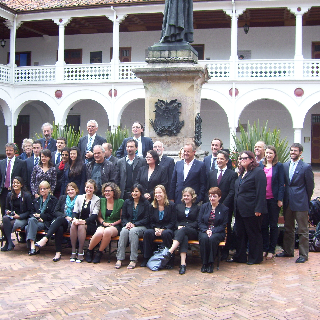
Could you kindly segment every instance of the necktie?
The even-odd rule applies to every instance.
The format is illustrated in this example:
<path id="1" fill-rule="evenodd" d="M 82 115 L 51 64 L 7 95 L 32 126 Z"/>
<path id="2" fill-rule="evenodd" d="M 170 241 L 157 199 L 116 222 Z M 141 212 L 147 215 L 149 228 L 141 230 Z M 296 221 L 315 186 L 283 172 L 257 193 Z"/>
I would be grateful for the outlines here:
<path id="1" fill-rule="evenodd" d="M 220 184 L 222 177 L 222 169 L 220 169 L 220 173 L 217 180 L 218 186 Z"/>
<path id="2" fill-rule="evenodd" d="M 36 157 L 35 160 L 35 166 L 39 164 L 39 157 Z"/>
<path id="3" fill-rule="evenodd" d="M 289 180 L 291 181 L 294 174 L 295 168 L 295 162 L 292 162 L 290 166 L 289 175 Z"/>
<path id="4" fill-rule="evenodd" d="M 210 170 L 214 170 L 216 166 L 215 165 L 216 161 L 215 163 L 216 159 L 215 157 L 211 158 L 214 159 L 212 161 L 212 165 Z"/>
<path id="5" fill-rule="evenodd" d="M 11 159 L 9 159 L 7 166 L 6 174 L 5 185 L 4 184 L 5 188 L 9 188 L 10 186 L 10 180 L 11 164 Z"/>
<path id="6" fill-rule="evenodd" d="M 60 162 L 60 153 L 61 152 L 57 153 L 57 157 L 56 164 L 59 164 Z"/>
<path id="7" fill-rule="evenodd" d="M 48 145 L 48 141 L 46 140 L 45 139 L 44 149 L 47 149 Z"/>
<path id="8" fill-rule="evenodd" d="M 91 151 L 91 149 L 93 141 L 93 137 L 91 135 L 90 138 L 89 137 L 88 142 L 86 148 L 86 152 Z M 88 160 L 86 157 L 85 162 L 86 164 L 90 162 Z"/>

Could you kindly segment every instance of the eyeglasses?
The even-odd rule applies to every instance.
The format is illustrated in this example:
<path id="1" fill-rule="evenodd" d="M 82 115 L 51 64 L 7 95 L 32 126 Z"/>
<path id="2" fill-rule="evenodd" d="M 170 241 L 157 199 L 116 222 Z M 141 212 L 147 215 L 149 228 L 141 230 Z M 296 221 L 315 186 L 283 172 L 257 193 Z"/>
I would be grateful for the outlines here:
<path id="1" fill-rule="evenodd" d="M 104 190 L 105 194 L 106 193 L 114 192 L 114 190 Z"/>
<path id="2" fill-rule="evenodd" d="M 240 159 L 241 161 L 249 159 L 249 157 L 241 157 Z"/>
<path id="3" fill-rule="evenodd" d="M 44 191 L 48 189 L 49 188 L 39 188 L 40 191 Z"/>
<path id="4" fill-rule="evenodd" d="M 144 158 L 149 159 L 153 159 L 153 157 L 151 156 L 147 156 Z"/>

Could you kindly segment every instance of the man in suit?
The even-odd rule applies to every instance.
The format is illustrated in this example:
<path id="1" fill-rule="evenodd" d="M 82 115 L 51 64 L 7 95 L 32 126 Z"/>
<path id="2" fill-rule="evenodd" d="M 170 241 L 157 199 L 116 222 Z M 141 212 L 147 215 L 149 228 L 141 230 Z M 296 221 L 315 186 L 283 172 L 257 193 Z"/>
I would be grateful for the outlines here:
<path id="1" fill-rule="evenodd" d="M 266 145 L 264 141 L 257 141 L 254 147 L 254 152 L 256 157 L 256 161 L 262 165 L 264 166 L 265 162 L 265 153 Z"/>
<path id="2" fill-rule="evenodd" d="M 7 194 L 11 191 L 11 187 L 14 177 L 19 176 L 23 179 L 25 186 L 27 181 L 26 168 L 26 164 L 24 160 L 19 159 L 15 157 L 15 151 L 17 150 L 17 146 L 13 143 L 8 143 L 5 145 L 6 155 L 7 157 L 0 162 L 0 193 L 1 211 L 2 217 L 5 213 L 5 209 L 6 201 Z"/>
<path id="3" fill-rule="evenodd" d="M 309 204 L 314 188 L 314 177 L 311 166 L 300 159 L 300 157 L 303 151 L 303 146 L 298 143 L 294 143 L 290 148 L 290 156 L 291 160 L 283 164 L 285 175 L 284 213 L 285 223 L 284 225 L 285 229 L 283 243 L 283 251 L 275 256 L 280 257 L 294 257 L 295 221 L 297 221 L 299 238 L 299 256 L 295 263 L 303 263 L 308 260 L 309 244 L 308 216 Z"/>
<path id="4" fill-rule="evenodd" d="M 138 122 L 134 122 L 132 126 L 132 129 L 133 137 L 127 138 L 124 139 L 121 145 L 118 149 L 116 153 L 116 158 L 121 158 L 127 155 L 126 146 L 128 144 L 126 144 L 129 139 L 133 139 L 137 141 L 138 143 L 137 154 L 139 157 L 143 157 L 145 158 L 147 151 L 152 150 L 153 148 L 153 143 L 152 139 L 148 137 L 144 137 L 143 134 L 144 128 L 142 124 Z"/>
<path id="5" fill-rule="evenodd" d="M 117 184 L 120 188 L 121 192 L 121 198 L 126 199 L 130 197 L 131 193 L 131 189 L 137 177 L 138 172 L 141 167 L 146 165 L 145 159 L 136 155 L 136 153 L 138 146 L 138 142 L 132 139 L 128 139 L 126 143 L 126 150 L 127 156 L 120 159 L 117 163 L 118 179 Z"/>
<path id="6" fill-rule="evenodd" d="M 205 157 L 203 161 L 205 164 L 206 170 L 207 176 L 211 170 L 218 169 L 218 166 L 216 160 L 218 152 L 223 149 L 223 144 L 222 140 L 218 138 L 214 138 L 211 142 L 211 148 L 212 154 L 208 156 Z M 232 169 L 232 163 L 230 159 L 229 159 L 227 164 L 227 168 L 230 169 Z"/>
<path id="7" fill-rule="evenodd" d="M 62 137 L 58 137 L 56 143 L 57 151 L 52 152 L 52 154 L 51 159 L 54 165 L 55 165 L 59 164 L 62 160 L 61 153 L 63 148 L 65 148 L 67 143 L 66 138 Z"/>
<path id="8" fill-rule="evenodd" d="M 228 258 L 230 246 L 231 246 L 232 240 L 231 224 L 234 204 L 235 182 L 238 176 L 237 173 L 232 170 L 227 168 L 227 164 L 229 159 L 229 155 L 226 151 L 220 150 L 218 152 L 216 161 L 219 169 L 215 169 L 209 172 L 208 180 L 208 184 L 207 191 L 212 187 L 217 187 L 221 190 L 222 194 L 220 201 L 222 203 L 229 209 L 228 217 L 227 230 L 227 242 L 222 255 L 223 260 Z"/>
<path id="9" fill-rule="evenodd" d="M 31 177 L 34 166 L 39 164 L 40 162 L 40 153 L 42 149 L 42 144 L 40 140 L 35 140 L 32 144 L 32 149 L 33 153 L 32 157 L 31 157 L 26 160 L 25 159 L 26 164 L 27 176 L 26 186 L 29 191 L 31 191 L 31 184 L 30 186 L 31 181 Z"/>
<path id="10" fill-rule="evenodd" d="M 112 155 L 112 151 L 113 151 L 111 143 L 103 143 L 102 146 L 104 148 L 105 152 L 105 158 L 108 162 L 109 161 L 115 165 L 116 165 L 116 164 L 118 160 L 118 158 L 117 158 Z"/>
<path id="11" fill-rule="evenodd" d="M 78 145 L 78 147 L 80 150 L 82 157 L 86 164 L 92 161 L 94 161 L 93 154 L 93 147 L 96 145 L 101 145 L 106 142 L 107 142 L 106 139 L 96 134 L 96 133 L 98 129 L 98 125 L 97 121 L 93 120 L 89 120 L 87 124 L 87 127 L 88 135 L 85 136 L 80 138 Z"/>
<path id="12" fill-rule="evenodd" d="M 158 164 L 161 166 L 167 168 L 168 180 L 168 184 L 170 185 L 175 164 L 174 159 L 165 155 L 163 155 L 164 147 L 162 142 L 158 141 L 156 141 L 153 145 L 153 150 L 156 151 L 159 156 L 160 163 Z"/>
<path id="13" fill-rule="evenodd" d="M 41 128 L 43 132 L 43 138 L 39 139 L 41 143 L 42 148 L 45 149 L 49 149 L 51 152 L 56 151 L 56 140 L 52 138 L 53 126 L 49 123 L 44 123 Z"/>
<path id="14" fill-rule="evenodd" d="M 100 197 L 102 196 L 101 192 L 101 188 L 104 183 L 109 182 L 117 182 L 117 171 L 114 165 L 109 161 L 105 160 L 105 152 L 104 148 L 100 145 L 93 146 L 94 161 L 90 162 L 86 165 L 86 174 L 87 180 L 92 179 L 96 181 L 97 187 L 96 195 Z"/>
<path id="15" fill-rule="evenodd" d="M 205 200 L 205 194 L 207 185 L 206 182 L 206 169 L 204 163 L 195 159 L 196 148 L 194 143 L 189 143 L 184 146 L 184 160 L 178 161 L 175 166 L 172 176 L 169 195 L 169 199 L 171 199 L 176 203 L 181 203 L 182 191 L 185 187 L 190 187 L 194 189 L 197 195 L 196 203 L 198 203 Z"/>

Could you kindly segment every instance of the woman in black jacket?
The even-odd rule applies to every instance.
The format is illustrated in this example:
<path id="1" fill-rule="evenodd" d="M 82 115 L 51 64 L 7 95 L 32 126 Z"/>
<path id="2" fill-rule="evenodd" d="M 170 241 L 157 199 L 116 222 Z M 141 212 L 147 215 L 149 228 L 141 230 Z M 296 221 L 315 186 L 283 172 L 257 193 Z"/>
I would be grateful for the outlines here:
<path id="1" fill-rule="evenodd" d="M 163 185 L 157 185 L 154 190 L 154 200 L 150 207 L 150 229 L 145 230 L 143 240 L 144 255 L 144 259 L 141 266 L 145 268 L 149 259 L 153 254 L 153 242 L 157 236 L 162 238 L 165 247 L 169 248 L 171 247 L 174 234 L 173 230 L 176 222 L 176 214 L 173 202 L 169 202 L 165 188 Z M 173 268 L 173 254 L 171 260 L 168 262 L 167 267 L 168 269 Z"/>
<path id="2" fill-rule="evenodd" d="M 15 176 L 12 182 L 12 191 L 8 193 L 6 200 L 6 207 L 5 214 L 2 219 L 3 225 L 3 235 L 5 239 L 6 243 L 1 249 L 1 251 L 11 251 L 15 247 L 12 241 L 11 237 L 11 233 L 15 231 L 18 228 L 23 229 L 27 225 L 29 216 L 32 209 L 32 203 L 31 196 L 24 187 L 24 183 L 22 178 L 18 176 Z"/>
<path id="3" fill-rule="evenodd" d="M 62 244 L 63 237 L 63 233 L 70 229 L 72 220 L 72 215 L 76 199 L 79 192 L 77 185 L 73 182 L 68 183 L 66 190 L 66 195 L 62 195 L 60 196 L 55 208 L 55 216 L 58 216 L 52 222 L 46 235 L 39 241 L 34 245 L 37 247 L 43 247 L 55 233 L 55 239 L 56 253 L 53 259 L 54 262 L 58 262 L 61 258 Z"/>
<path id="4" fill-rule="evenodd" d="M 149 220 L 149 202 L 144 198 L 142 186 L 139 184 L 134 184 L 132 188 L 131 198 L 126 200 L 123 205 L 122 210 L 121 222 L 123 227 L 120 233 L 120 236 L 118 244 L 117 257 L 117 261 L 115 267 L 118 270 L 121 266 L 122 260 L 126 259 L 125 258 L 125 250 L 129 240 L 130 246 L 130 263 L 127 268 L 130 269 L 134 269 L 137 261 L 138 255 L 139 237 L 142 237 L 144 232 L 147 228 Z"/>
<path id="5" fill-rule="evenodd" d="M 55 207 L 57 202 L 57 198 L 51 195 L 51 189 L 50 184 L 46 181 L 42 181 L 39 185 L 39 197 L 34 200 L 30 217 L 28 220 L 28 224 L 25 229 L 26 229 L 26 238 L 30 243 L 30 248 L 29 255 L 34 255 L 40 252 L 40 248 L 36 249 L 35 244 L 36 237 L 37 231 L 44 230 L 48 230 L 52 221 L 55 217 Z"/>
<path id="6" fill-rule="evenodd" d="M 186 257 L 188 249 L 188 240 L 196 240 L 198 236 L 198 223 L 197 221 L 200 207 L 194 203 L 196 200 L 197 196 L 194 189 L 187 187 L 182 191 L 182 204 L 177 204 L 175 208 L 177 216 L 177 220 L 176 222 L 173 243 L 169 251 L 172 255 L 176 249 L 180 246 L 180 254 L 181 262 L 180 267 L 179 274 L 185 274 L 186 270 Z"/>
<path id="7" fill-rule="evenodd" d="M 200 252 L 202 261 L 202 265 L 201 272 L 206 273 L 204 272 L 212 273 L 214 261 L 217 253 L 218 247 L 220 242 L 224 240 L 225 236 L 225 230 L 228 220 L 228 209 L 223 203 L 219 203 L 222 194 L 221 190 L 217 187 L 213 187 L 209 189 L 208 195 L 209 197 L 209 202 L 202 205 L 200 211 L 198 221 L 199 231 L 200 229 L 199 236 Z"/>

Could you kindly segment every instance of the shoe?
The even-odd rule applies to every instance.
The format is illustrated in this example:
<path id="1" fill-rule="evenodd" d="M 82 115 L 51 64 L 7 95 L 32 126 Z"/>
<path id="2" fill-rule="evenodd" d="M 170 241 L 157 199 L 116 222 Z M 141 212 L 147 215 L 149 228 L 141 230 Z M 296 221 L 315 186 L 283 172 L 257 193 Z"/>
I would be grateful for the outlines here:
<path id="1" fill-rule="evenodd" d="M 280 253 L 276 254 L 276 257 L 294 257 L 294 255 L 287 254 L 287 253 L 283 251 Z"/>
<path id="2" fill-rule="evenodd" d="M 231 259 L 227 259 L 226 262 L 232 263 L 233 262 L 238 262 L 233 258 L 229 258 Z"/>
<path id="3" fill-rule="evenodd" d="M 207 265 L 203 264 L 201 268 L 201 272 L 203 273 L 206 273 L 207 271 Z"/>
<path id="4" fill-rule="evenodd" d="M 84 258 L 84 250 L 82 254 L 78 253 L 77 258 L 75 261 L 76 263 L 80 263 L 83 262 Z"/>
<path id="5" fill-rule="evenodd" d="M 171 270 L 175 267 L 174 266 L 175 255 L 170 253 L 170 252 L 168 252 L 168 254 L 166 256 L 167 258 L 170 257 L 169 260 L 166 265 L 165 268 L 169 270 Z M 170 254 L 170 256 L 168 255 Z"/>
<path id="6" fill-rule="evenodd" d="M 52 260 L 54 261 L 52 262 L 57 262 L 61 260 L 61 253 L 60 256 L 57 258 L 54 257 Z"/>
<path id="7" fill-rule="evenodd" d="M 207 273 L 213 273 L 214 269 L 213 271 L 214 267 L 213 269 L 213 263 L 209 264 L 209 266 L 207 268 Z"/>
<path id="8" fill-rule="evenodd" d="M 6 243 L 2 248 L 1 246 L 1 251 L 4 252 L 4 251 L 8 251 L 8 244 L 6 241 Z"/>
<path id="9" fill-rule="evenodd" d="M 121 264 L 122 264 L 120 260 L 116 260 L 118 261 L 116 262 L 115 267 L 116 269 L 120 269 L 121 268 Z"/>
<path id="10" fill-rule="evenodd" d="M 275 254 L 270 252 L 269 252 L 266 257 L 266 260 L 270 260 L 274 258 L 275 256 Z"/>
<path id="11" fill-rule="evenodd" d="M 31 250 L 27 253 L 31 256 L 32 255 L 36 255 L 37 253 L 36 249 L 29 249 Z"/>
<path id="12" fill-rule="evenodd" d="M 86 252 L 85 260 L 86 262 L 91 263 L 93 259 L 94 250 L 89 250 L 89 248 Z"/>
<path id="13" fill-rule="evenodd" d="M 102 255 L 103 255 L 103 251 L 98 251 L 95 255 L 95 256 L 92 262 L 95 264 L 100 263 Z"/>
<path id="14" fill-rule="evenodd" d="M 136 262 L 134 261 L 130 261 L 129 266 L 128 264 L 127 269 L 134 269 L 136 266 Z"/>
<path id="15" fill-rule="evenodd" d="M 140 267 L 146 267 L 147 265 L 147 263 L 149 259 L 148 258 L 144 258 L 142 263 L 141 263 Z"/>
<path id="16" fill-rule="evenodd" d="M 12 251 L 14 248 L 16 246 L 12 243 L 8 245 L 7 251 Z"/>
<path id="17" fill-rule="evenodd" d="M 162 252 L 164 258 L 167 258 L 169 261 L 172 257 L 172 254 L 170 253 L 168 248 L 166 247 L 165 247 Z"/>
<path id="18" fill-rule="evenodd" d="M 182 275 L 186 273 L 186 265 L 180 265 L 179 274 Z"/>
<path id="19" fill-rule="evenodd" d="M 303 257 L 299 257 L 295 262 L 296 263 L 303 263 L 307 261 L 308 259 Z"/>
<path id="20" fill-rule="evenodd" d="M 70 260 L 70 262 L 75 262 L 76 260 L 76 253 L 71 253 Z"/>
<path id="21" fill-rule="evenodd" d="M 253 265 L 255 263 L 251 262 L 249 262 L 248 260 L 247 265 Z"/>

